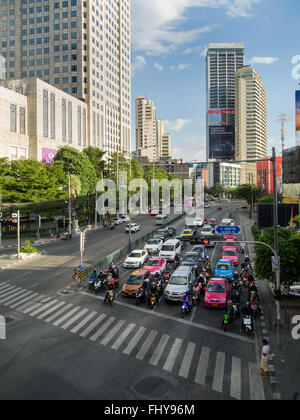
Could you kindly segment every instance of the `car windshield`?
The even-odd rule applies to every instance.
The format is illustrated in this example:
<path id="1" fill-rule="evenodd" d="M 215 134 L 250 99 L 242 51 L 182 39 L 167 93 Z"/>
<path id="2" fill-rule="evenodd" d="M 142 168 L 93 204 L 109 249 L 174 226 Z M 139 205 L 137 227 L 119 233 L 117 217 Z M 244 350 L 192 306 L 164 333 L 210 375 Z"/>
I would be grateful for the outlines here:
<path id="1" fill-rule="evenodd" d="M 143 279 L 142 275 L 138 276 L 133 276 L 129 277 L 126 283 L 130 285 L 137 285 L 141 283 Z"/>
<path id="2" fill-rule="evenodd" d="M 235 252 L 230 250 L 226 250 L 225 252 L 224 250 L 224 256 L 236 256 Z"/>
<path id="3" fill-rule="evenodd" d="M 198 247 L 194 247 L 193 250 L 193 251 L 198 252 L 204 252 L 204 247 L 202 246 L 196 246 Z"/>
<path id="4" fill-rule="evenodd" d="M 169 284 L 178 285 L 186 285 L 187 283 L 187 279 L 186 277 L 178 276 L 172 276 L 169 282 Z"/>
<path id="5" fill-rule="evenodd" d="M 207 227 L 202 229 L 204 230 L 202 231 L 211 231 L 211 228 Z"/>
<path id="6" fill-rule="evenodd" d="M 129 258 L 140 258 L 141 257 L 141 253 L 133 252 L 129 255 Z"/>
<path id="7" fill-rule="evenodd" d="M 163 245 L 162 247 L 162 251 L 174 251 L 174 246 L 172 245 Z"/>
<path id="8" fill-rule="evenodd" d="M 152 241 L 148 241 L 147 244 L 148 245 L 155 245 L 159 243 L 159 241 L 157 240 L 150 240 Z"/>
<path id="9" fill-rule="evenodd" d="M 217 268 L 220 270 L 230 270 L 230 265 L 226 264 L 218 264 Z"/>
<path id="10" fill-rule="evenodd" d="M 182 233 L 185 234 L 189 234 L 192 233 L 188 230 L 186 230 Z"/>
<path id="11" fill-rule="evenodd" d="M 223 284 L 217 283 L 211 283 L 213 284 L 209 284 L 208 287 L 207 291 L 209 292 L 216 293 L 225 293 L 225 286 Z"/>
<path id="12" fill-rule="evenodd" d="M 159 260 L 149 260 L 147 264 L 147 266 L 159 266 L 161 265 L 161 261 Z"/>
<path id="13" fill-rule="evenodd" d="M 197 255 L 188 255 L 184 257 L 183 261 L 186 262 L 197 262 L 198 260 L 198 259 Z"/>
<path id="14" fill-rule="evenodd" d="M 158 230 L 157 233 L 160 234 L 165 234 L 165 231 L 163 230 Z"/>

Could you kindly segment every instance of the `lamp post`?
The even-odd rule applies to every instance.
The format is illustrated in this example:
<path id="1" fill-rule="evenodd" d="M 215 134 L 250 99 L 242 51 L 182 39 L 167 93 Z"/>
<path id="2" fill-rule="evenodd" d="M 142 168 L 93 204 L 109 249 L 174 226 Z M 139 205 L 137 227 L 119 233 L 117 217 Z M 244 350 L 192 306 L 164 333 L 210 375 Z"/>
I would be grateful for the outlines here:
<path id="1" fill-rule="evenodd" d="M 82 266 L 83 262 L 83 253 L 85 249 L 85 236 L 86 232 L 90 230 L 92 226 L 90 224 L 87 228 L 82 231 L 81 229 L 80 232 L 80 266 Z"/>

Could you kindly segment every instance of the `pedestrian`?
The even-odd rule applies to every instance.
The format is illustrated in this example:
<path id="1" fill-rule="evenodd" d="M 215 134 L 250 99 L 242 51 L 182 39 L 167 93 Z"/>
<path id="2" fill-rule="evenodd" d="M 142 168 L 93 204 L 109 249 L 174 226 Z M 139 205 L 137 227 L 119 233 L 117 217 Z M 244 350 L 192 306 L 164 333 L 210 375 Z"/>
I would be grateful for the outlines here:
<path id="1" fill-rule="evenodd" d="M 261 361 L 261 365 L 260 363 L 261 370 L 260 374 L 262 375 L 263 379 L 269 379 L 270 377 L 268 369 L 268 364 L 270 352 L 270 347 L 268 343 L 268 340 L 264 339 L 263 338 L 262 342 Z"/>

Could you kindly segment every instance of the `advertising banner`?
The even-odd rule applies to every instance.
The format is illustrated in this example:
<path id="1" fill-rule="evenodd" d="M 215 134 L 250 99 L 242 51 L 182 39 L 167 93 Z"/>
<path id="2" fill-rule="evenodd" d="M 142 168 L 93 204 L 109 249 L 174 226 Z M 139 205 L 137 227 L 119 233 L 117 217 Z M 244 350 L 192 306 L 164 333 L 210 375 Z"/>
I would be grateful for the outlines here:
<path id="1" fill-rule="evenodd" d="M 42 162 L 48 164 L 53 164 L 54 162 L 54 157 L 56 156 L 57 152 L 57 150 L 53 150 L 45 148 L 42 148 Z"/>

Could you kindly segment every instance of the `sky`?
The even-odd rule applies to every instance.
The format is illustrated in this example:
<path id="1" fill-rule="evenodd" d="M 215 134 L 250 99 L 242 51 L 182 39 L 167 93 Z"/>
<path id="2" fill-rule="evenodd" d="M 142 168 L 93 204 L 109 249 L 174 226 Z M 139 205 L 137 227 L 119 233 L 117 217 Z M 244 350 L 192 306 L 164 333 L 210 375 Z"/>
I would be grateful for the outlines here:
<path id="1" fill-rule="evenodd" d="M 245 42 L 246 64 L 252 64 L 255 70 L 261 74 L 263 82 L 268 94 L 268 123 L 269 153 L 275 145 L 278 154 L 281 153 L 281 124 L 278 120 L 279 113 L 287 114 L 286 133 L 286 148 L 295 146 L 295 90 L 300 89 L 300 0 L 132 0 L 132 116 L 132 146 L 135 151 L 135 99 L 140 96 L 153 100 L 157 110 L 157 118 L 165 120 L 165 131 L 171 133 L 172 157 L 190 161 L 195 160 L 204 161 L 206 154 L 206 91 L 206 72 L 205 55 L 208 44 L 214 42 Z"/>

